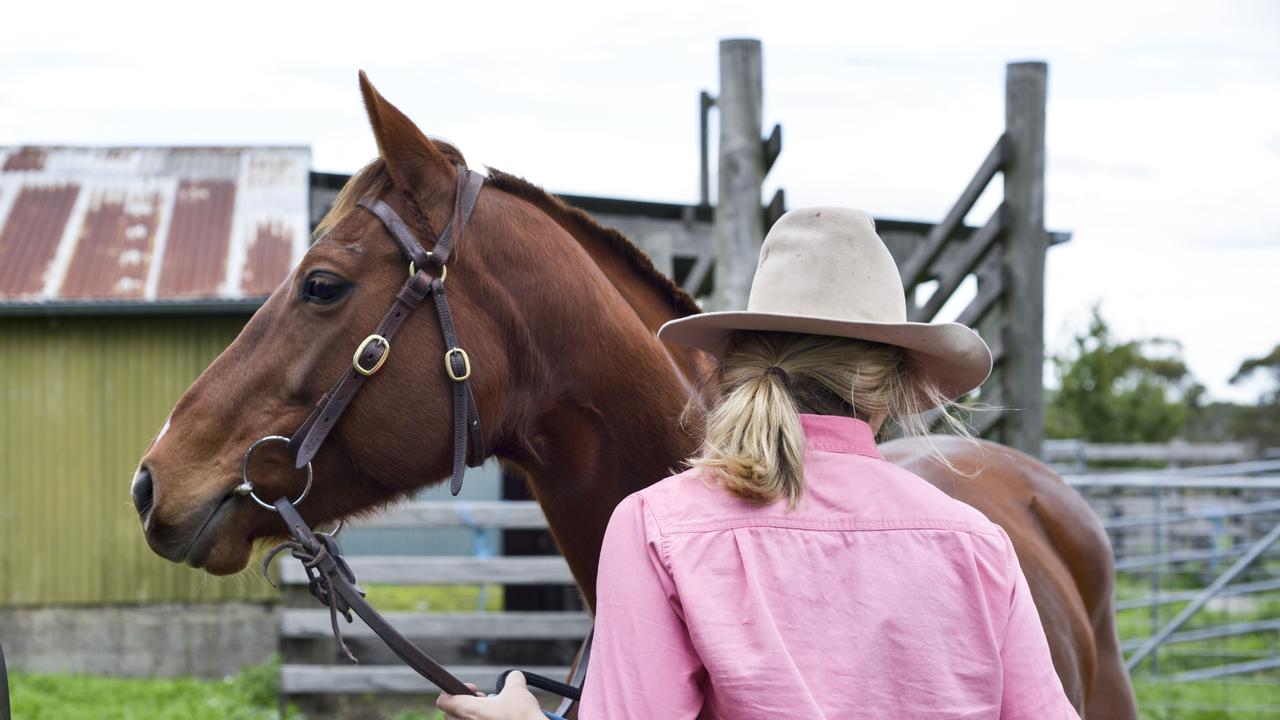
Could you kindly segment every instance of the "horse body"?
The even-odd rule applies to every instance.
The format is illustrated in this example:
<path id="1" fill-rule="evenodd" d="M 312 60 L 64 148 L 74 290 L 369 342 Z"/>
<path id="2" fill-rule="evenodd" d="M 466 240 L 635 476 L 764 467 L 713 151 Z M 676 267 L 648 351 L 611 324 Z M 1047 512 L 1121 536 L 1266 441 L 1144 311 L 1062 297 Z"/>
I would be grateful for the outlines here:
<path id="1" fill-rule="evenodd" d="M 698 311 L 697 305 L 626 239 L 520 179 L 492 170 L 462 243 L 456 249 L 446 285 L 460 339 L 473 360 L 472 387 L 492 454 L 525 474 L 588 605 L 594 607 L 596 573 L 604 531 L 614 507 L 627 495 L 671 474 L 699 446 L 700 418 L 684 421 L 684 408 L 710 384 L 711 360 L 699 352 L 658 342 L 654 333 L 664 321 Z M 277 517 L 232 494 L 245 450 L 256 438 L 297 428 L 404 279 L 403 259 L 381 224 L 353 204 L 367 194 L 382 198 L 427 238 L 438 234 L 456 179 L 457 150 L 430 140 L 362 77 L 362 88 L 381 158 L 352 179 L 322 226 L 323 235 L 232 344 L 186 391 L 139 466 L 133 491 L 148 541 L 157 554 L 223 575 L 245 567 L 254 544 L 284 535 Z M 1111 557 L 1105 536 L 1082 499 L 1035 459 L 989 442 L 979 454 L 957 439 L 938 438 L 955 464 L 985 471 L 972 482 L 939 471 L 910 440 L 885 443 L 884 454 L 1002 524 L 1014 542 L 1068 694 L 1093 717 L 1136 718 L 1116 642 L 1111 601 Z M 451 438 L 440 334 L 426 314 L 405 324 L 385 366 L 349 408 L 315 459 L 316 486 L 298 510 L 312 527 L 391 503 L 448 476 Z M 283 453 L 264 454 L 254 471 L 254 485 L 266 498 L 297 493 L 300 478 Z M 317 273 L 344 288 L 330 304 L 306 300 Z"/>
<path id="2" fill-rule="evenodd" d="M 1009 447 L 982 439 L 974 444 L 952 436 L 938 436 L 932 440 L 959 471 L 977 475 L 963 478 L 927 456 L 927 442 L 917 438 L 900 438 L 880 445 L 886 459 L 922 477 L 952 497 L 974 507 L 1005 530 L 1013 544 L 1046 633 L 1053 661 L 1068 697 L 1084 717 L 1120 720 L 1137 717 L 1136 705 L 1119 646 L 1113 602 L 1114 576 L 1113 554 L 1103 526 L 1082 497 L 1039 459 Z"/>

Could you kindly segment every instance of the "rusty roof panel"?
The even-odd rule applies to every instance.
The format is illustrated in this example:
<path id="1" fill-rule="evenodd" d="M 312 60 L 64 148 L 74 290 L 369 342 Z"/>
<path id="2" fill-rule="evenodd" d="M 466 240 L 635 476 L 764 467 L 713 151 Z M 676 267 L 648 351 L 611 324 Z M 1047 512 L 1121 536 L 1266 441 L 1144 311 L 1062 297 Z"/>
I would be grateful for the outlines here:
<path id="1" fill-rule="evenodd" d="M 167 297 L 190 295 L 215 295 L 225 274 L 227 250 L 229 246 L 235 198 L 235 184 L 229 181 L 183 181 L 179 185 L 159 280 L 158 294 Z"/>
<path id="2" fill-rule="evenodd" d="M 81 188 L 73 183 L 44 186 L 34 185 L 18 188 L 2 188 L 0 192 L 11 197 L 0 233 L 0 297 L 27 300 L 37 298 L 44 294 L 47 271 L 52 264 L 63 237 L 66 225 Z M 0 196 L 0 203 L 5 203 L 5 197 Z"/>
<path id="3" fill-rule="evenodd" d="M 64 298 L 88 299 L 109 297 L 143 299 L 159 214 L 160 195 L 156 193 L 129 193 L 124 195 L 100 193 L 91 200 L 74 251 L 62 282 L 60 295 Z"/>
<path id="4" fill-rule="evenodd" d="M 2 167 L 2 172 L 39 170 L 43 168 L 46 152 L 38 148 L 31 148 L 27 147 L 6 157 Z"/>
<path id="5" fill-rule="evenodd" d="M 0 147 L 0 304 L 182 302 L 207 300 L 221 303 L 266 295 L 280 283 L 306 250 L 309 238 L 309 149 L 296 147 L 135 148 Z"/>
<path id="6" fill-rule="evenodd" d="M 291 248 L 294 240 L 288 228 L 278 223 L 264 223 L 259 225 L 255 236 L 249 245 L 246 254 L 241 283 L 241 291 L 245 296 L 265 295 L 270 294 L 288 273 L 292 265 L 291 258 Z"/>

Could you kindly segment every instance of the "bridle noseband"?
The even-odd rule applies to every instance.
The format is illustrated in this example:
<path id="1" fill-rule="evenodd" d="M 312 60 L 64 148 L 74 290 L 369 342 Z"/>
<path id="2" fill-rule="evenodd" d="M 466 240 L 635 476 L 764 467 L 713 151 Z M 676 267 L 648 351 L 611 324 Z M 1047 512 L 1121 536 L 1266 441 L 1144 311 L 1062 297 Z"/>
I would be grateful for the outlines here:
<path id="1" fill-rule="evenodd" d="M 306 468 L 310 487 L 312 460 L 363 384 L 381 369 L 390 356 L 392 340 L 408 317 L 427 296 L 432 297 L 446 349 L 443 358 L 445 372 L 452 385 L 453 443 L 451 493 L 456 496 L 461 488 L 466 466 L 479 467 L 487 457 L 485 438 L 469 381 L 472 371 L 470 356 L 460 345 L 444 289 L 448 261 L 471 217 L 484 182 L 484 176 L 460 164 L 457 168 L 458 183 L 453 215 L 430 251 L 424 249 L 408 226 L 388 204 L 379 198 L 362 199 L 356 204 L 378 217 L 409 262 L 409 275 L 395 297 L 394 302 L 374 331 L 357 346 L 350 366 L 329 392 L 322 396 L 310 415 L 289 438 L 271 435 L 258 440 L 247 452 L 243 463 L 242 484 L 235 489 L 238 494 L 248 495 L 261 506 L 274 511 L 274 506 L 259 499 L 248 476 L 248 458 L 254 449 L 267 440 L 285 441 L 298 469 Z M 432 268 L 437 270 L 436 276 L 427 271 Z"/>

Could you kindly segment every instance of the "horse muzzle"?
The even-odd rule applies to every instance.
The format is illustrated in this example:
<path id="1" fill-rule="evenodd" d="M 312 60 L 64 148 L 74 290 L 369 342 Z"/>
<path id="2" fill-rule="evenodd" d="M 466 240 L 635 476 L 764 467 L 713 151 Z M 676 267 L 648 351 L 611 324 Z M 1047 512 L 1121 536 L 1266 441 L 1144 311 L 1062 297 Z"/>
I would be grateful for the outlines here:
<path id="1" fill-rule="evenodd" d="M 234 495 L 225 495 L 204 503 L 175 521 L 164 518 L 157 510 L 155 492 L 156 480 L 150 468 L 143 464 L 136 473 L 131 486 L 131 495 L 149 546 L 158 555 L 173 562 L 185 562 L 194 567 L 203 567 L 220 534 L 219 529 L 229 515 L 235 499 Z"/>

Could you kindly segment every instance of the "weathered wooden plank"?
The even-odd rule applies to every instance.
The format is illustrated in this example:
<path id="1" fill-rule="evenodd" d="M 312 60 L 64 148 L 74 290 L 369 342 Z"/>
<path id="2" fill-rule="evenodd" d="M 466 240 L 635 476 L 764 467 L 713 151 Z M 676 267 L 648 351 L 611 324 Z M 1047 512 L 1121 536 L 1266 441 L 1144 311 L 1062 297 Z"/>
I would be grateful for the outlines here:
<path id="1" fill-rule="evenodd" d="M 354 522 L 351 527 L 370 528 L 448 528 L 452 527 L 526 529 L 546 529 L 546 520 L 539 505 L 533 501 L 424 501 L 406 503 L 389 509 L 382 514 Z"/>
<path id="2" fill-rule="evenodd" d="M 938 269 L 938 285 L 924 305 L 914 310 L 910 319 L 916 322 L 930 322 L 964 280 L 967 275 L 975 269 L 994 246 L 1003 228 L 1003 215 L 1002 206 L 997 208 L 988 221 L 979 231 L 966 241 L 961 252 L 954 256 L 947 265 Z"/>
<path id="3" fill-rule="evenodd" d="M 1018 410 L 1012 421 L 1004 424 L 1004 443 L 1036 457 L 1040 457 L 1044 435 L 1044 275 L 1048 240 L 1044 224 L 1045 129 L 1047 66 L 1044 62 L 1024 62 L 1007 65 L 1006 96 L 1006 135 L 1009 145 L 1009 154 L 1004 167 L 1004 202 L 1007 224 L 1004 240 L 1005 316 L 1004 329 L 1006 345 L 1013 351 L 1004 359 L 1005 398 Z"/>
<path id="4" fill-rule="evenodd" d="M 786 197 L 784 189 L 778 188 L 768 204 L 763 210 L 764 225 L 766 233 L 786 213 Z"/>
<path id="5" fill-rule="evenodd" d="M 438 690 L 410 668 L 397 665 L 378 666 L 374 665 L 339 666 L 335 665 L 300 665 L 286 664 L 280 670 L 280 692 L 287 695 L 312 694 L 353 694 L 376 693 L 411 694 L 436 694 Z M 506 666 L 452 666 L 447 669 L 464 682 L 475 683 L 482 691 L 491 692 L 494 688 L 498 675 L 510 668 Z M 538 666 L 520 669 L 557 679 L 568 678 L 570 668 L 561 666 Z"/>
<path id="6" fill-rule="evenodd" d="M 997 409 L 976 411 L 969 424 L 975 437 L 983 437 L 991 427 L 1001 419 L 1003 411 Z M 942 411 L 938 408 L 934 408 L 925 412 L 922 417 L 924 422 L 931 432 L 936 433 L 949 432 L 942 422 Z"/>
<path id="7" fill-rule="evenodd" d="M 763 173 L 767 175 L 773 166 L 782 151 L 783 144 L 782 127 L 780 124 L 775 124 L 769 136 L 762 141 L 763 153 Z"/>
<path id="8" fill-rule="evenodd" d="M 709 181 L 709 111 L 715 104 L 715 99 L 704 89 L 700 94 L 699 102 L 700 150 L 700 202 L 702 206 L 710 206 Z"/>
<path id="9" fill-rule="evenodd" d="M 398 557 L 365 556 L 347 558 L 359 582 L 411 585 L 502 584 L 540 584 L 573 583 L 572 577 L 563 558 L 555 556 L 477 558 L 460 556 Z M 307 582 L 303 567 L 300 562 L 290 561 L 281 565 L 281 576 L 284 584 L 303 585 Z"/>
<path id="10" fill-rule="evenodd" d="M 439 613 L 389 612 L 384 614 L 388 621 L 409 638 L 554 639 L 563 638 L 582 639 L 591 628 L 591 618 L 586 612 L 506 612 Z M 281 636 L 289 638 L 331 638 L 330 616 L 326 609 L 285 609 L 281 615 Z M 360 638 L 374 637 L 372 630 L 357 617 L 353 624 L 342 623 L 342 631 L 345 637 Z"/>
<path id="11" fill-rule="evenodd" d="M 714 261 L 714 256 L 708 252 L 698 256 L 682 284 L 683 289 L 692 296 L 697 297 L 699 292 L 712 268 Z"/>
<path id="12" fill-rule="evenodd" d="M 717 203 L 712 234 L 716 257 L 713 310 L 739 310 L 745 308 L 764 233 L 761 206 L 761 185 L 764 174 L 764 151 L 761 139 L 762 111 L 762 53 L 760 40 L 751 39 L 732 39 L 720 41 L 720 93 L 718 99 L 720 130 Z"/>
<path id="13" fill-rule="evenodd" d="M 1201 489 L 1267 491 L 1280 490 L 1280 477 L 1256 477 L 1246 476 L 1224 477 L 1187 477 L 1170 474 L 1148 473 L 1093 473 L 1081 475 L 1075 474 L 1063 475 L 1063 479 L 1070 485 L 1083 488 L 1092 487 L 1126 488 Z"/>
<path id="14" fill-rule="evenodd" d="M 985 437 L 989 430 L 994 426 L 1003 418 L 1004 410 L 991 410 L 979 413 L 975 416 L 971 424 L 977 437 Z"/>
<path id="15" fill-rule="evenodd" d="M 930 231 L 926 239 L 900 267 L 904 288 L 909 292 L 917 284 L 926 278 L 926 272 L 941 253 L 947 242 L 962 224 L 963 220 L 992 179 L 1001 169 L 1006 157 L 1005 140 L 1003 135 L 995 143 L 975 175 L 945 218 Z"/>
<path id="16" fill-rule="evenodd" d="M 674 258 L 672 237 L 668 235 L 651 235 L 635 241 L 640 248 L 649 258 L 655 268 L 664 275 L 669 277 L 674 274 Z"/>
<path id="17" fill-rule="evenodd" d="M 1237 442 L 1211 443 L 1194 443 L 1176 440 L 1166 443 L 1089 443 L 1069 439 L 1065 440 L 1049 440 L 1045 442 L 1044 451 L 1045 457 L 1052 461 L 1069 460 L 1082 460 L 1086 462 L 1135 460 L 1175 463 L 1187 462 L 1204 463 L 1229 462 L 1251 457 L 1252 449 L 1249 444 Z"/>
<path id="18" fill-rule="evenodd" d="M 686 217 L 666 218 L 600 214 L 592 214 L 602 225 L 616 229 L 643 249 L 656 242 L 651 238 L 661 238 L 664 248 L 668 247 L 672 256 L 694 256 L 711 253 L 711 223 L 698 219 L 695 208 L 686 206 Z"/>
<path id="19" fill-rule="evenodd" d="M 997 332 L 984 336 L 984 339 L 987 343 L 992 356 L 993 364 L 998 364 L 1005 358 L 1005 336 L 1003 332 Z M 1000 395 L 1004 396 L 1004 391 L 1002 390 Z"/>
<path id="20" fill-rule="evenodd" d="M 1002 261 L 1001 257 L 1002 249 L 997 245 L 978 273 L 978 291 L 975 297 L 964 311 L 957 317 L 956 322 L 976 328 L 990 310 L 996 306 L 1003 292 L 1003 284 L 999 267 Z M 993 272 L 986 272 L 986 262 L 990 262 L 994 265 Z"/>

